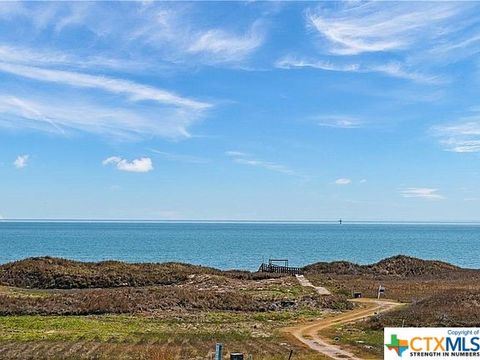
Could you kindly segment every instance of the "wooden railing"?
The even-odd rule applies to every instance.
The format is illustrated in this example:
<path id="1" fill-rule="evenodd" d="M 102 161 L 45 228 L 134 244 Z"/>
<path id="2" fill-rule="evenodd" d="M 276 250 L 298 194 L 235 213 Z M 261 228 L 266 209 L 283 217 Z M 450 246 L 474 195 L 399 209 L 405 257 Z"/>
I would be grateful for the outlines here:
<path id="1" fill-rule="evenodd" d="M 293 275 L 302 275 L 303 273 L 303 269 L 298 267 L 281 266 L 272 264 L 262 263 L 259 269 L 259 272 L 280 273 L 288 274 Z"/>

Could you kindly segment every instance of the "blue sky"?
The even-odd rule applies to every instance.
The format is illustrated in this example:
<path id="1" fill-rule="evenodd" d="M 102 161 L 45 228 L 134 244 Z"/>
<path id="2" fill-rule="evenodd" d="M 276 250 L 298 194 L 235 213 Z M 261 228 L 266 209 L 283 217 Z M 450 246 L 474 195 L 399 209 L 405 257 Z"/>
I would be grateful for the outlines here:
<path id="1" fill-rule="evenodd" d="M 480 8 L 475 2 L 285 2 L 202 2 L 188 3 L 126 2 L 32 3 L 0 2 L 0 215 L 4 218 L 287 220 L 363 220 L 480 221 L 480 109 L 479 94 Z"/>

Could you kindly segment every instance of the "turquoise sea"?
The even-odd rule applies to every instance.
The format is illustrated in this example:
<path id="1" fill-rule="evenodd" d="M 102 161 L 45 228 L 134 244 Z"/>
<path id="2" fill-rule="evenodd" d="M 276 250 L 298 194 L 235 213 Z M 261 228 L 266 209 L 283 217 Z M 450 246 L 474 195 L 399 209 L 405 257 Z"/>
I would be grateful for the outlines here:
<path id="1" fill-rule="evenodd" d="M 371 263 L 392 255 L 403 254 L 429 259 L 439 259 L 465 267 L 480 268 L 480 224 L 422 224 L 346 223 L 342 225 L 331 223 L 230 223 L 146 222 L 4 222 L 0 223 L 0 264 L 33 256 L 51 256 L 92 261 L 111 259 L 133 262 L 154 262 L 179 261 L 226 269 L 233 268 L 255 270 L 263 260 L 270 258 L 288 258 L 291 266 L 300 266 L 319 261 L 347 260 L 359 263 Z"/>

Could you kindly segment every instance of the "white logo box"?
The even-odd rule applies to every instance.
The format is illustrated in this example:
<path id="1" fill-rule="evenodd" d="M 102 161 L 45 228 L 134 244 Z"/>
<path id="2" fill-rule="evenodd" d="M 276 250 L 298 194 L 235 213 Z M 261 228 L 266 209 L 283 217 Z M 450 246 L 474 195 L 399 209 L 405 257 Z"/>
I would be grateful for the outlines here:
<path id="1" fill-rule="evenodd" d="M 384 328 L 384 359 L 390 360 L 409 359 L 413 358 L 417 359 L 421 358 L 426 359 L 444 359 L 448 358 L 461 359 L 480 359 L 480 328 Z"/>

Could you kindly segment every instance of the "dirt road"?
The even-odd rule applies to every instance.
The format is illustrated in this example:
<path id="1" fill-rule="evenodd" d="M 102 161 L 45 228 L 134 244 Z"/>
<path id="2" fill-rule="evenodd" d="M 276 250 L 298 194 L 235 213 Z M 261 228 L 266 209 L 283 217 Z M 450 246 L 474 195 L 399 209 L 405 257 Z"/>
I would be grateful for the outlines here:
<path id="1" fill-rule="evenodd" d="M 363 305 L 362 307 L 337 315 L 305 324 L 299 325 L 295 327 L 285 329 L 286 332 L 290 334 L 313 350 L 323 354 L 332 359 L 341 360 L 350 359 L 359 360 L 361 359 L 348 351 L 343 349 L 339 346 L 330 343 L 319 334 L 320 331 L 332 326 L 342 324 L 358 321 L 369 317 L 381 312 L 389 311 L 404 304 L 386 300 L 366 299 L 360 299 L 352 300 L 352 302 L 359 303 Z"/>

